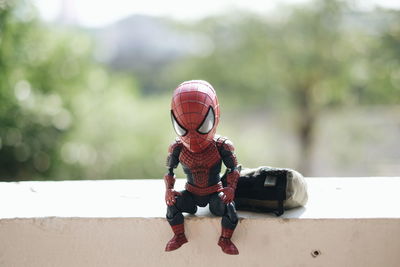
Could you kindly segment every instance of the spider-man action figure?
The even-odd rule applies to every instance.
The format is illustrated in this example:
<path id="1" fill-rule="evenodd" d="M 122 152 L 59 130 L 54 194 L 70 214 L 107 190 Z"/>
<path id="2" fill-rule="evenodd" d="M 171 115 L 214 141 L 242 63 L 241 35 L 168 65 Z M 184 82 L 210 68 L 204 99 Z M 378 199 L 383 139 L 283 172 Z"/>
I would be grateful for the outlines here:
<path id="1" fill-rule="evenodd" d="M 232 143 L 227 139 L 215 135 L 220 115 L 220 111 L 217 96 L 213 87 L 206 81 L 195 80 L 184 82 L 177 87 L 174 92 L 171 105 L 171 118 L 175 131 L 179 136 L 174 143 L 170 145 L 167 161 L 168 172 L 164 177 L 166 188 L 165 198 L 167 206 L 167 219 L 175 235 L 167 244 L 165 250 L 170 251 L 177 249 L 187 242 L 184 232 L 184 219 L 182 212 L 194 214 L 197 210 L 197 206 L 204 207 L 208 204 L 212 214 L 222 217 L 222 231 L 218 244 L 225 253 L 234 255 L 239 253 L 237 247 L 231 242 L 231 237 L 238 222 L 235 206 L 233 201 L 239 176 L 238 166 Z M 179 192 L 174 190 L 175 177 L 173 171 L 180 162 L 187 177 L 186 190 Z M 222 161 L 228 169 L 226 187 L 222 185 L 220 174 Z"/>

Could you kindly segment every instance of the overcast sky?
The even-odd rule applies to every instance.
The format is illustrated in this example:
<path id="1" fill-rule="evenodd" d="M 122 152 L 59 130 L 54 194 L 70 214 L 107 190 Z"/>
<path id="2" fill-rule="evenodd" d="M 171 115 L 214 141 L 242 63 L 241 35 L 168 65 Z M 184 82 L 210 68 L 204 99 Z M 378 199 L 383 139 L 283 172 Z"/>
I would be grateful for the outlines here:
<path id="1" fill-rule="evenodd" d="M 106 25 L 131 14 L 137 14 L 158 15 L 167 16 L 178 19 L 195 19 L 209 15 L 222 12 L 231 9 L 248 9 L 257 12 L 267 12 L 273 10 L 277 5 L 285 4 L 309 2 L 309 0 L 216 0 L 204 0 L 200 1 L 178 0 L 114 0 L 110 1 L 88 0 L 33 0 L 39 10 L 42 17 L 46 20 L 50 21 L 60 17 L 61 13 L 69 19 L 83 26 L 92 27 L 96 27 Z M 376 6 L 395 8 L 400 8 L 400 0 L 360 0 L 358 5 L 365 9 L 370 9 Z"/>

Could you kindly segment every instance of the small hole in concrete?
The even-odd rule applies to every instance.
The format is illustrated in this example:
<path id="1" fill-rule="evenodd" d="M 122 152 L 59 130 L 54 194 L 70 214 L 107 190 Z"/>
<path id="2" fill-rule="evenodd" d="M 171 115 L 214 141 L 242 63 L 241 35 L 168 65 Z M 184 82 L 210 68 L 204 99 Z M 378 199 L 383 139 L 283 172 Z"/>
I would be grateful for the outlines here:
<path id="1" fill-rule="evenodd" d="M 319 250 L 315 250 L 314 251 L 313 250 L 311 254 L 314 258 L 317 257 L 322 254 L 321 253 Z"/>

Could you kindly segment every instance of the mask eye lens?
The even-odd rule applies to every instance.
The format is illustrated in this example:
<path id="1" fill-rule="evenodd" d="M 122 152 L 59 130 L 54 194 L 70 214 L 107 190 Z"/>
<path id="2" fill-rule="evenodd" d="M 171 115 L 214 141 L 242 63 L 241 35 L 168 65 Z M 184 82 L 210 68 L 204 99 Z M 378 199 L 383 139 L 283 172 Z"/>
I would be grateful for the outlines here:
<path id="1" fill-rule="evenodd" d="M 187 130 L 185 129 L 180 125 L 179 124 L 175 118 L 174 114 L 173 113 L 171 109 L 171 119 L 174 129 L 177 134 L 177 135 L 182 136 L 184 136 L 187 132 Z"/>
<path id="2" fill-rule="evenodd" d="M 212 107 L 210 107 L 206 116 L 204 120 L 201 124 L 197 131 L 202 134 L 206 134 L 210 132 L 214 125 L 215 119 L 215 115 L 213 110 Z"/>

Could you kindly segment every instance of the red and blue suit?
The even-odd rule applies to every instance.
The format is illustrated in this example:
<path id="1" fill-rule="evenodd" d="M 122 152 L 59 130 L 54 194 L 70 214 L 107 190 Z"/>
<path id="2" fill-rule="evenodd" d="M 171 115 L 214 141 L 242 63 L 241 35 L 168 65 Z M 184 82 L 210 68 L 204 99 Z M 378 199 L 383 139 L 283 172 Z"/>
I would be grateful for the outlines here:
<path id="1" fill-rule="evenodd" d="M 219 121 L 219 104 L 214 88 L 208 83 L 204 81 L 189 81 L 183 83 L 175 89 L 171 105 L 171 120 L 178 137 L 174 143 L 170 145 L 167 160 L 168 173 L 164 177 L 166 188 L 165 198 L 167 206 L 167 219 L 174 233 L 173 238 L 168 242 L 165 251 L 175 250 L 188 241 L 184 233 L 184 219 L 183 212 L 195 214 L 198 206 L 204 207 L 208 204 L 212 214 L 222 217 L 221 223 L 222 229 L 218 244 L 226 254 L 239 254 L 238 250 L 231 240 L 233 232 L 238 222 L 238 218 L 233 200 L 239 176 L 238 165 L 233 145 L 227 138 L 216 136 L 215 132 Z M 175 177 L 173 171 L 180 163 L 187 177 L 187 182 L 183 191 L 179 192 L 174 190 Z M 222 163 L 227 167 L 227 176 L 226 185 L 222 184 L 220 174 Z"/>

